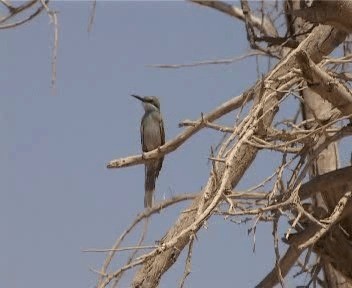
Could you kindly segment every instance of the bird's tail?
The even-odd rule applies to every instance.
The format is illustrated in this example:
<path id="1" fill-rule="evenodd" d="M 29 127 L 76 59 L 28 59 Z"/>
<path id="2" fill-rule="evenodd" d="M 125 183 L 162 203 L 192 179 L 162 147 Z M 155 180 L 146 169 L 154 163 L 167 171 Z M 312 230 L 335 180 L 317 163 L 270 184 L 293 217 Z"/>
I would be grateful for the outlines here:
<path id="1" fill-rule="evenodd" d="M 145 208 L 149 208 L 153 206 L 153 196 L 155 188 L 155 184 L 157 176 L 155 164 L 153 163 L 149 163 L 145 165 L 145 189 L 144 206 Z"/>

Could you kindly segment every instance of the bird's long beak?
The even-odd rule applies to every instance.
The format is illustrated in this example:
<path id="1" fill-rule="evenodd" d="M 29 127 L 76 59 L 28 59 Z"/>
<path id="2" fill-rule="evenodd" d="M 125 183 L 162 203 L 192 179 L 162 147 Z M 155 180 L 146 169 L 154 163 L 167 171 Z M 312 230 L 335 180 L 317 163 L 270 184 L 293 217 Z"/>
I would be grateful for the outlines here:
<path id="1" fill-rule="evenodd" d="M 143 102 L 145 102 L 144 98 L 140 96 L 133 94 L 131 94 L 131 96 Z"/>

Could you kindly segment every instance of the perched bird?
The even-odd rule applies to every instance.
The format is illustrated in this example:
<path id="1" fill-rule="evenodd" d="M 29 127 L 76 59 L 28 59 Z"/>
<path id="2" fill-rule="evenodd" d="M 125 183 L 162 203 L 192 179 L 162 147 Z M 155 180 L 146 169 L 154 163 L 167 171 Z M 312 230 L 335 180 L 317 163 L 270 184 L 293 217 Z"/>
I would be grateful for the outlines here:
<path id="1" fill-rule="evenodd" d="M 165 135 L 163 121 L 162 116 L 160 112 L 160 104 L 158 98 L 154 96 L 150 96 L 143 97 L 136 95 L 130 95 L 143 102 L 142 103 L 145 111 L 145 113 L 142 118 L 140 128 L 142 151 L 147 152 L 155 149 L 161 146 L 165 143 Z M 153 206 L 153 193 L 155 189 L 155 182 L 157 178 L 162 167 L 164 157 L 159 158 L 150 160 L 145 163 L 145 188 L 144 207 L 149 208 Z"/>

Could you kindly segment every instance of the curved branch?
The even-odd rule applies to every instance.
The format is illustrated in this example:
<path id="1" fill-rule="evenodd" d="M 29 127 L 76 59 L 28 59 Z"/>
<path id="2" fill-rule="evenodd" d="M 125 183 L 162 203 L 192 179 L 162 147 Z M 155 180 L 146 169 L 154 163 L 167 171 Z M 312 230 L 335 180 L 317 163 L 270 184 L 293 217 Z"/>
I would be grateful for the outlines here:
<path id="1" fill-rule="evenodd" d="M 154 214 L 160 212 L 161 209 L 164 209 L 171 205 L 175 204 L 182 201 L 194 199 L 198 194 L 182 194 L 184 195 L 179 195 L 171 198 L 159 203 L 151 208 L 146 210 L 139 214 L 129 227 L 122 233 L 113 246 L 110 250 L 101 269 L 100 274 L 102 276 L 100 279 L 100 287 L 105 287 L 103 283 L 107 283 L 115 277 L 109 277 L 109 280 L 105 279 L 107 276 L 106 271 L 112 260 L 118 248 L 124 239 L 132 230 L 136 225 L 144 219 L 149 217 Z"/>
<path id="2" fill-rule="evenodd" d="M 236 5 L 231 5 L 222 1 L 190 0 L 192 2 L 201 5 L 209 7 L 222 12 L 228 15 L 236 18 L 240 20 L 245 21 L 245 16 L 242 9 L 235 6 Z M 269 18 L 265 16 L 263 18 L 257 17 L 252 13 L 250 13 L 250 19 L 253 25 L 261 32 L 265 35 L 272 36 L 276 36 L 278 35 L 277 31 L 275 27 Z"/>
<path id="3" fill-rule="evenodd" d="M 346 197 L 340 200 L 342 204 L 335 209 L 337 210 L 327 219 L 332 221 L 333 217 L 340 217 L 337 219 L 334 218 L 334 223 L 351 214 L 352 205 L 349 203 L 342 213 L 342 209 L 346 203 L 346 199 L 351 197 L 351 192 L 347 192 L 352 188 L 352 165 L 351 167 L 347 167 L 331 172 L 317 176 L 317 177 L 301 186 L 299 193 L 301 200 L 311 197 L 314 193 L 318 193 L 322 190 L 330 190 L 332 194 L 336 191 L 341 189 L 346 192 Z M 275 267 L 256 287 L 261 288 L 268 287 L 272 287 L 279 283 L 279 280 L 277 270 L 279 268 L 283 276 L 287 275 L 287 274 L 298 258 L 308 245 L 312 244 L 312 240 L 317 240 L 317 237 L 321 237 L 332 225 L 328 225 L 323 229 L 312 222 L 303 232 L 291 235 L 288 241 L 285 240 L 290 246 L 285 255 L 279 262 L 279 267 Z"/>
<path id="4" fill-rule="evenodd" d="M 24 19 L 20 20 L 16 22 L 11 23 L 2 25 L 0 25 L 0 29 L 8 29 L 16 27 L 21 25 L 31 20 L 43 11 L 45 7 L 43 6 L 45 5 L 41 5 L 36 11 Z M 32 0 L 34 1 L 30 1 L 17 8 L 15 8 L 14 12 L 9 15 L 9 16 L 4 18 L 0 20 L 0 23 L 2 23 L 6 21 L 15 15 L 16 15 L 20 12 L 30 7 L 38 1 L 36 0 Z M 46 5 L 49 1 L 50 0 L 45 0 Z"/>
<path id="5" fill-rule="evenodd" d="M 4 23 L 5 22 L 19 13 L 29 8 L 35 4 L 35 3 L 39 1 L 40 0 L 30 0 L 17 7 L 9 6 L 7 6 L 10 12 L 10 14 L 0 19 L 0 23 Z"/>
<path id="6" fill-rule="evenodd" d="M 336 191 L 347 191 L 347 189 L 352 189 L 352 166 L 349 166 L 330 172 L 320 175 L 314 178 L 308 182 L 302 185 L 299 191 L 299 195 L 301 200 L 307 199 L 319 192 L 329 190 L 332 194 Z"/>
<path id="7" fill-rule="evenodd" d="M 312 7 L 301 9 L 294 10 L 291 12 L 294 16 L 298 16 L 310 22 L 314 23 L 318 23 L 326 25 L 331 25 L 337 28 L 345 31 L 349 33 L 352 31 L 352 23 L 351 19 L 352 11 L 352 1 L 347 1 L 342 0 L 338 1 L 314 1 Z"/>
<path id="8" fill-rule="evenodd" d="M 352 92 L 344 85 L 337 80 L 333 78 L 326 72 L 321 68 L 314 64 L 307 55 L 304 51 L 300 51 L 297 55 L 297 59 L 301 66 L 301 70 L 305 79 L 308 84 L 310 89 L 317 93 L 323 98 L 331 103 L 335 107 L 341 111 L 343 115 L 347 115 L 352 114 Z"/>
<path id="9" fill-rule="evenodd" d="M 276 267 L 270 272 L 265 277 L 255 288 L 270 288 L 274 286 L 279 283 L 278 273 L 278 269 L 280 269 L 282 276 L 285 277 L 299 257 L 304 250 L 305 249 L 299 249 L 298 246 L 303 243 L 309 239 L 317 232 L 319 228 L 316 225 L 312 224 L 304 230 L 305 231 L 297 235 L 285 254 L 279 262 L 278 266 Z"/>

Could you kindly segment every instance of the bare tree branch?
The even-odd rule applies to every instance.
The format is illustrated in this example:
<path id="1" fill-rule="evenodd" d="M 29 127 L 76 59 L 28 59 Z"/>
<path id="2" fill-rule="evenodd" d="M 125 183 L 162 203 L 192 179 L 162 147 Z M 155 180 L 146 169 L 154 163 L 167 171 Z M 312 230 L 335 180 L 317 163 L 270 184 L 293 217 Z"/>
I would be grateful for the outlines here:
<path id="1" fill-rule="evenodd" d="M 245 20 L 245 16 L 241 8 L 236 7 L 235 5 L 231 5 L 225 2 L 221 1 L 213 1 L 193 0 L 189 0 L 194 3 L 195 3 L 212 8 L 243 21 Z M 250 14 L 250 18 L 255 27 L 265 35 L 270 36 L 277 36 L 277 32 L 275 27 L 269 18 L 265 17 L 261 18 L 257 17 L 253 14 Z"/>
<path id="2" fill-rule="evenodd" d="M 352 22 L 351 18 L 352 12 L 352 5 L 351 1 L 339 0 L 341 1 L 332 1 L 320 0 L 318 1 L 313 1 L 313 5 L 307 8 L 294 10 L 292 12 L 293 15 L 301 17 L 306 20 L 313 23 L 318 23 L 327 25 L 331 25 L 348 33 L 352 32 Z"/>
<path id="3" fill-rule="evenodd" d="M 300 51 L 297 55 L 297 59 L 301 66 L 302 73 L 306 80 L 310 88 L 317 93 L 326 100 L 330 102 L 333 106 L 341 111 L 343 115 L 347 115 L 352 114 L 352 92 L 345 86 L 341 83 L 334 79 L 327 73 L 320 68 L 312 62 L 304 51 Z"/>

